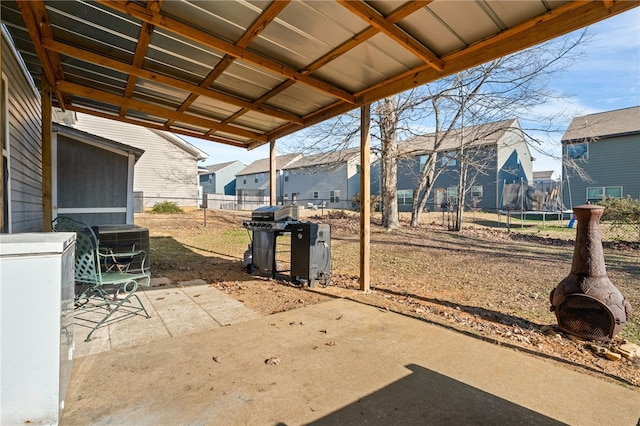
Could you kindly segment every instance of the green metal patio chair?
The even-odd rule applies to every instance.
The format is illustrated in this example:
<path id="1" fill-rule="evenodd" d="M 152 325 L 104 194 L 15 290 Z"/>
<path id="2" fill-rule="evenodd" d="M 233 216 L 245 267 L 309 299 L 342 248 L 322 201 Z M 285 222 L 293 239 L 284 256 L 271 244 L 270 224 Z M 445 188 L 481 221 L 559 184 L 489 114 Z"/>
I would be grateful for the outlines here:
<path id="1" fill-rule="evenodd" d="M 81 230 L 77 232 L 75 264 L 75 277 L 77 289 L 76 296 L 76 324 L 92 328 L 85 341 L 90 341 L 93 333 L 100 327 L 138 315 L 149 318 L 150 316 L 136 293 L 139 285 L 150 285 L 150 274 L 145 271 L 128 272 L 117 268 L 105 271 L 101 270 L 99 265 L 104 262 L 105 258 L 113 256 L 113 253 L 102 253 L 99 248 L 97 238 L 92 231 Z"/>

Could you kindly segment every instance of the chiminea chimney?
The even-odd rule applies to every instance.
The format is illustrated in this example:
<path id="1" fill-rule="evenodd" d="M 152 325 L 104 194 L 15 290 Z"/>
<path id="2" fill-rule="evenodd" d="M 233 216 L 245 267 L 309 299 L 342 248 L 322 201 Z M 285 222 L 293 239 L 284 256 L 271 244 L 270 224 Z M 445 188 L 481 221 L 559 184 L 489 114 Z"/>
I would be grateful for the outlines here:
<path id="1" fill-rule="evenodd" d="M 621 331 L 632 310 L 630 304 L 608 278 L 606 271 L 599 224 L 599 220 L 604 212 L 604 207 L 590 204 L 576 207 L 573 210 L 578 223 L 571 272 L 550 294 L 551 309 L 556 315 L 559 329 L 573 335 L 588 339 L 608 341 Z"/>

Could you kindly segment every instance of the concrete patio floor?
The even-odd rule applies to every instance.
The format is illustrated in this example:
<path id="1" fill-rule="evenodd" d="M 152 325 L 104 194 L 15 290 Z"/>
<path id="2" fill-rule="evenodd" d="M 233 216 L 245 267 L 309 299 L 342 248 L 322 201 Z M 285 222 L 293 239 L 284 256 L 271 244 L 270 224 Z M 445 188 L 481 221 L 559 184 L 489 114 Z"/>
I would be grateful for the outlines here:
<path id="1" fill-rule="evenodd" d="M 566 366 L 408 317 L 349 300 L 339 299 L 263 318 L 229 296 L 201 281 L 171 285 L 157 281 L 141 295 L 152 318 L 135 317 L 100 330 L 90 342 L 83 342 L 87 330 L 77 330 L 74 367 L 60 423 L 64 425 L 305 425 L 415 425 L 506 424 L 637 425 L 640 420 L 640 391 L 575 371 Z"/>

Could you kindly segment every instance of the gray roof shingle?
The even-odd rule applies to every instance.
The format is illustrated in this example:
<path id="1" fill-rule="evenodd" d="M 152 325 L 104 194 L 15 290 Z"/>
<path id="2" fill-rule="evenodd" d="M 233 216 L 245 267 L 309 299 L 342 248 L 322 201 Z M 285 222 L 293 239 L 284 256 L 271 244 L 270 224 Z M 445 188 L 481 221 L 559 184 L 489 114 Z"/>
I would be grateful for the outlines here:
<path id="1" fill-rule="evenodd" d="M 495 145 L 510 128 L 521 129 L 517 119 L 510 119 L 491 123 L 467 127 L 460 129 L 455 129 L 448 134 L 442 141 L 437 151 L 441 152 L 454 151 L 460 148 L 460 138 L 464 137 L 466 146 L 487 145 Z M 434 151 L 436 133 L 426 135 L 418 136 L 406 140 L 399 144 L 399 150 L 401 154 L 408 155 L 416 155 L 422 153 L 429 153 Z"/>
<path id="2" fill-rule="evenodd" d="M 640 133 L 640 106 L 628 108 L 576 117 L 571 122 L 567 130 L 562 138 L 562 143 L 590 139 L 599 139 L 630 134 L 636 134 Z"/>
<path id="3" fill-rule="evenodd" d="M 250 164 L 245 168 L 239 171 L 235 176 L 240 176 L 252 174 L 259 173 L 269 172 L 270 164 L 270 159 L 268 158 L 257 160 Z M 291 163 L 302 157 L 301 154 L 296 153 L 294 154 L 289 154 L 276 157 L 276 170 L 281 170 L 286 167 Z"/>

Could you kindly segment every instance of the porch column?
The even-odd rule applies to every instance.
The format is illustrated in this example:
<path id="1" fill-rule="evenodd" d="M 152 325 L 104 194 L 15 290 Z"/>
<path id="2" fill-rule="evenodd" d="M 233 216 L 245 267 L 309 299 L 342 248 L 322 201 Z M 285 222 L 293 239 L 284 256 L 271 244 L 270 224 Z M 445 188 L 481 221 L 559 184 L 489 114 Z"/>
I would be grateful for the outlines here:
<path id="1" fill-rule="evenodd" d="M 370 109 L 370 103 L 361 107 L 361 130 L 360 175 L 360 276 L 359 280 L 360 284 L 360 291 L 369 292 L 370 288 L 370 203 Z"/>
<path id="2" fill-rule="evenodd" d="M 135 156 L 134 154 L 128 154 L 127 179 L 127 188 L 126 211 L 126 215 L 125 224 L 134 224 L 134 198 L 133 194 L 134 186 L 134 178 Z"/>
<path id="3" fill-rule="evenodd" d="M 5 225 L 8 230 L 8 224 L 4 224 L 5 212 L 5 208 L 4 201 L 6 196 L 5 194 L 6 188 L 4 188 L 4 183 L 5 179 L 4 174 L 4 156 L 2 152 L 6 147 L 3 145 L 7 142 L 4 136 L 8 134 L 8 130 L 3 127 L 7 124 L 2 121 L 0 131 L 3 132 L 0 136 L 0 178 L 0 233 L 5 233 Z M 5 103 L 9 101 L 5 97 L 5 91 L 4 82 L 2 79 L 2 83 L 0 86 L 2 101 L 0 108 L 5 108 Z M 4 39 L 0 33 L 0 81 L 2 78 L 2 48 L 4 43 Z"/>
<path id="4" fill-rule="evenodd" d="M 43 222 L 43 230 L 46 232 L 51 232 L 52 228 L 51 224 L 52 220 L 52 152 L 51 138 L 52 132 L 52 87 L 43 73 L 41 80 L 41 97 L 42 123 L 41 127 L 42 133 L 42 196 Z"/>
<path id="5" fill-rule="evenodd" d="M 270 186 L 269 184 L 270 192 L 270 205 L 273 206 L 277 205 L 276 190 L 276 144 L 275 140 L 270 142 L 270 157 L 269 178 Z"/>

